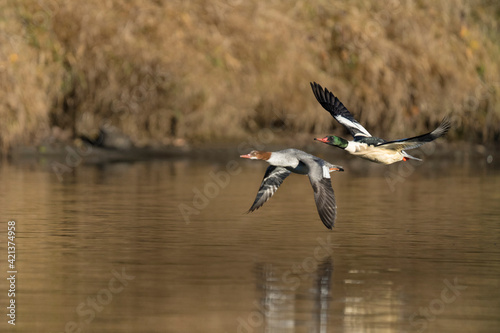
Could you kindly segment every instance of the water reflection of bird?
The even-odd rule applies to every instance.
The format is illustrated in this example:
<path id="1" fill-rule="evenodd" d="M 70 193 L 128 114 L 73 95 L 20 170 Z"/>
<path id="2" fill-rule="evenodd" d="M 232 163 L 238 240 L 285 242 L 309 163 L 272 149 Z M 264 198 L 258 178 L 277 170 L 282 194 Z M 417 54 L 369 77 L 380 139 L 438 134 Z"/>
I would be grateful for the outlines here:
<path id="1" fill-rule="evenodd" d="M 323 138 L 316 138 L 315 140 L 323 142 L 327 144 L 341 148 L 354 155 L 375 162 L 385 164 L 389 164 L 410 159 L 421 160 L 406 153 L 405 150 L 414 149 L 426 143 L 434 140 L 445 134 L 450 129 L 450 124 L 449 120 L 445 118 L 435 130 L 429 133 L 410 138 L 388 141 L 373 136 L 358 122 L 354 118 L 344 105 L 328 89 L 324 89 L 318 84 L 314 82 L 311 86 L 314 94 L 319 103 L 341 124 L 346 127 L 354 138 L 352 142 L 336 136 L 327 136 Z"/>
<path id="2" fill-rule="evenodd" d="M 315 319 L 313 322 L 316 327 L 310 331 L 323 333 L 328 331 L 328 318 L 330 301 L 332 297 L 331 292 L 331 288 L 333 269 L 333 262 L 331 257 L 328 257 L 319 264 L 316 273 L 316 284 L 314 289 L 315 293 L 315 311 L 313 311 Z"/>
<path id="3" fill-rule="evenodd" d="M 330 303 L 332 299 L 333 261 L 332 257 L 328 257 L 323 260 L 315 263 L 317 269 L 309 271 L 297 271 L 297 275 L 291 277 L 288 270 L 278 275 L 279 269 L 272 264 L 257 264 L 256 269 L 257 279 L 257 289 L 260 295 L 259 301 L 255 303 L 262 316 L 264 326 L 262 330 L 268 332 L 280 332 L 292 330 L 314 332 L 326 332 L 330 330 L 328 326 L 330 310 Z M 305 313 L 311 314 L 310 318 L 304 317 Z M 247 326 L 246 322 L 241 326 Z M 245 327 L 250 331 L 249 327 Z"/>
<path id="4" fill-rule="evenodd" d="M 248 154 L 239 156 L 243 158 L 263 160 L 271 164 L 267 169 L 255 200 L 249 211 L 249 213 L 261 207 L 275 193 L 286 177 L 293 173 L 308 175 L 311 184 L 314 191 L 314 195 L 317 208 L 320 217 L 324 225 L 330 229 L 334 226 L 334 222 L 336 217 L 336 204 L 333 189 L 331 183 L 330 172 L 335 171 L 343 171 L 342 167 L 332 164 L 317 157 L 296 149 L 287 149 L 274 152 L 253 151 Z"/>

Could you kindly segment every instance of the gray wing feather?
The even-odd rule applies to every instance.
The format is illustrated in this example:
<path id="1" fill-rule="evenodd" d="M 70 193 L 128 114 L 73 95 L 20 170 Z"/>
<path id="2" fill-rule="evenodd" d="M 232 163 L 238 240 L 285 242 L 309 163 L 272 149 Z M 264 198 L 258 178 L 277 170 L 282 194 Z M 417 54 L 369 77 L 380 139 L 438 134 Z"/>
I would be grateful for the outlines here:
<path id="1" fill-rule="evenodd" d="M 272 197 L 287 176 L 289 176 L 291 172 L 283 167 L 269 166 L 267 169 L 262 182 L 259 189 L 254 202 L 248 212 L 251 212 L 259 208 Z"/>
<path id="2" fill-rule="evenodd" d="M 434 131 L 421 135 L 415 137 L 397 140 L 389 141 L 379 144 L 378 147 L 397 150 L 399 151 L 412 149 L 417 148 L 428 142 L 430 142 L 442 136 L 447 133 L 451 126 L 450 122 L 446 117 L 441 123 Z"/>
<path id="3" fill-rule="evenodd" d="M 310 177 L 311 184 L 313 188 L 314 192 L 314 196 L 317 208 L 320 218 L 323 223 L 329 230 L 333 228 L 336 217 L 336 208 L 337 208 L 333 189 L 332 187 L 330 178 L 323 178 L 319 180 L 313 179 Z"/>

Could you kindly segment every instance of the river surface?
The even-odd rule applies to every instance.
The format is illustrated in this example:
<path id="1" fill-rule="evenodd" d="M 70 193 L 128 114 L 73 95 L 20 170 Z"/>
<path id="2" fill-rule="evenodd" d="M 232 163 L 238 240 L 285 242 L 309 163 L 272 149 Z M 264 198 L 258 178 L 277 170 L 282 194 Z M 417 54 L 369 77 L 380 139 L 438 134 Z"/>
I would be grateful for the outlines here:
<path id="1" fill-rule="evenodd" d="M 334 231 L 327 230 L 318 217 L 310 184 L 306 176 L 294 175 L 289 176 L 272 199 L 256 212 L 246 214 L 254 199 L 267 165 L 261 161 L 242 160 L 235 155 L 222 157 L 93 164 L 45 159 L 28 162 L 0 162 L 0 248 L 2 255 L 0 287 L 2 315 L 0 331 L 31 332 L 396 332 L 500 332 L 500 166 L 493 157 L 467 160 L 432 156 L 422 163 L 409 162 L 383 166 L 341 155 L 330 161 L 343 165 L 346 171 L 331 174 L 339 209 Z M 7 222 L 15 220 L 15 297 L 8 297 Z M 15 328 L 7 323 L 10 299 L 15 299 Z"/>

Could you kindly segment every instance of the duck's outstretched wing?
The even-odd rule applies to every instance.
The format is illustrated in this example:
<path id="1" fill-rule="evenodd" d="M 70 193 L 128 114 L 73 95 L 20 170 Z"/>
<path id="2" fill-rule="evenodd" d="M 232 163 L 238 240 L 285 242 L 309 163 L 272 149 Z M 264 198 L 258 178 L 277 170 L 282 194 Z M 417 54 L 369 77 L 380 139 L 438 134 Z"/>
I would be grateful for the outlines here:
<path id="1" fill-rule="evenodd" d="M 290 171 L 282 167 L 273 166 L 269 166 L 267 169 L 262 182 L 259 189 L 254 202 L 252 206 L 248 212 L 251 212 L 259 208 L 267 201 L 272 197 L 282 183 L 286 177 L 290 175 Z"/>
<path id="2" fill-rule="evenodd" d="M 317 208 L 320 218 L 323 223 L 329 230 L 333 228 L 336 217 L 336 205 L 334 193 L 331 183 L 331 179 L 329 178 L 314 179 L 309 177 L 314 192 L 314 196 Z"/>
<path id="3" fill-rule="evenodd" d="M 379 144 L 378 147 L 396 150 L 400 151 L 413 149 L 419 147 L 428 142 L 430 142 L 442 136 L 447 133 L 451 126 L 451 124 L 448 118 L 445 118 L 437 128 L 431 132 L 415 137 L 397 140 L 389 141 Z"/>
<path id="4" fill-rule="evenodd" d="M 317 100 L 322 106 L 325 109 L 341 124 L 346 127 L 354 138 L 371 137 L 371 135 L 360 123 L 356 121 L 352 115 L 347 109 L 340 101 L 340 100 L 331 93 L 327 88 L 323 89 L 317 82 L 312 82 L 311 85 L 312 90 Z"/>

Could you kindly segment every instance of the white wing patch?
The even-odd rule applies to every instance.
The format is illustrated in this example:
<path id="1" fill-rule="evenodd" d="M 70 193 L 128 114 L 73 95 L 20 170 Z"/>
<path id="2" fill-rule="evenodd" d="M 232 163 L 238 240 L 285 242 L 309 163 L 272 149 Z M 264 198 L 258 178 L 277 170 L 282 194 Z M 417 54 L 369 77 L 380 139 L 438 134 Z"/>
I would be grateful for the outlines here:
<path id="1" fill-rule="evenodd" d="M 361 124 L 354 120 L 354 121 L 345 117 L 341 115 L 336 115 L 334 118 L 341 124 L 348 128 L 351 131 L 355 133 L 355 136 L 360 136 L 371 137 L 371 135 Z"/>
<path id="2" fill-rule="evenodd" d="M 323 178 L 327 178 L 330 179 L 330 171 L 329 167 L 328 167 L 324 165 L 322 166 L 323 174 Z"/>

